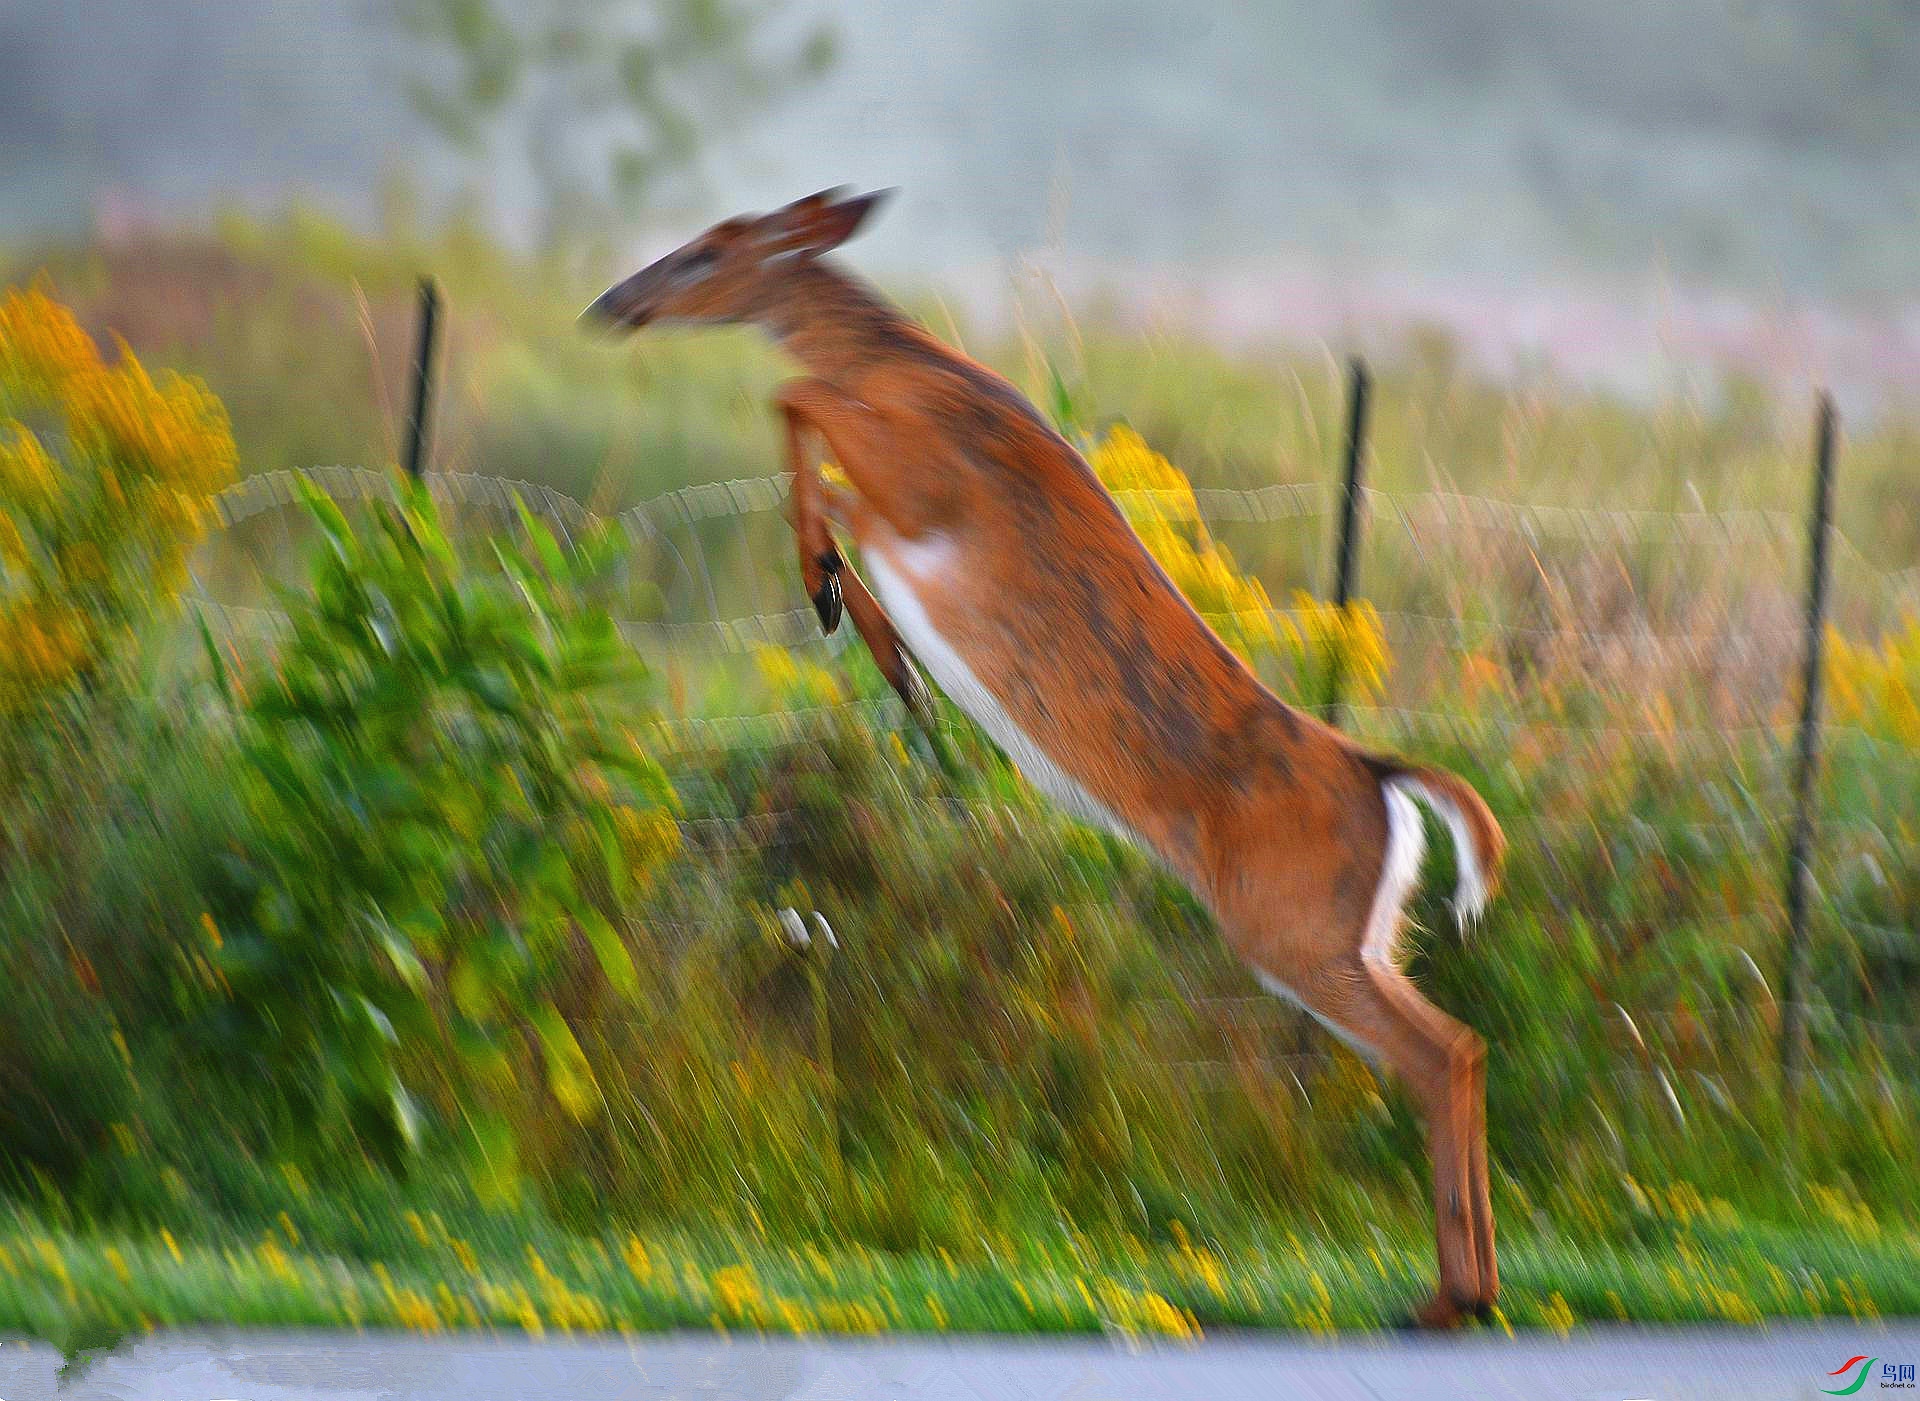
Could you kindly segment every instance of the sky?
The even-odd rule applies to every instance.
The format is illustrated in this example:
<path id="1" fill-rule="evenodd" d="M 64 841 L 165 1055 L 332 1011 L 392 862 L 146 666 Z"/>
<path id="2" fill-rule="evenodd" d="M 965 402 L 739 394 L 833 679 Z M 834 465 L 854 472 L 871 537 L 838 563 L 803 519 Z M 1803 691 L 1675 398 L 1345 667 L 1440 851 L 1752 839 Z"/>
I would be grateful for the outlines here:
<path id="1" fill-rule="evenodd" d="M 710 155 L 699 196 L 658 227 L 635 226 L 634 255 L 676 241 L 693 223 L 845 181 L 903 191 L 858 257 L 882 275 L 989 291 L 1020 265 L 1041 265 L 1074 292 L 1101 285 L 1229 336 L 1332 335 L 1356 323 L 1435 318 L 1498 358 L 1540 347 L 1576 367 L 1644 358 L 1650 340 L 1687 353 L 1753 356 L 1787 376 L 1830 373 L 1904 384 L 1920 367 L 1920 0 L 1350 0 L 1236 0 L 1184 7 L 1157 0 L 977 0 L 976 4 L 789 0 L 775 25 L 830 24 L 840 55 L 824 80 L 788 98 Z M 0 239 L 12 242 L 130 217 L 196 221 L 223 199 L 270 209 L 296 193 L 353 218 L 371 218 L 383 177 L 404 169 L 435 191 L 471 186 L 507 232 L 535 225 L 534 186 L 510 160 L 462 165 L 409 112 L 403 85 L 424 60 L 374 0 L 0 0 Z"/>

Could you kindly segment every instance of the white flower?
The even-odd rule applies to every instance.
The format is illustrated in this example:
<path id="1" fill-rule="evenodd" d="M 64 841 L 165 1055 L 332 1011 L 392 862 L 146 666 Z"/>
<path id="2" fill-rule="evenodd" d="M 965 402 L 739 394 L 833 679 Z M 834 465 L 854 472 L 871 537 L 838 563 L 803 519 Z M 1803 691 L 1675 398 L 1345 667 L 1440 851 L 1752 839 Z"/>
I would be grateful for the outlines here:
<path id="1" fill-rule="evenodd" d="M 797 911 L 791 907 L 785 907 L 779 911 L 779 918 L 790 944 L 797 949 L 805 949 L 811 946 L 811 937 Z"/>
<path id="2" fill-rule="evenodd" d="M 837 950 L 839 946 L 837 939 L 833 930 L 822 914 L 816 910 L 813 914 L 813 919 L 816 929 L 829 947 Z"/>

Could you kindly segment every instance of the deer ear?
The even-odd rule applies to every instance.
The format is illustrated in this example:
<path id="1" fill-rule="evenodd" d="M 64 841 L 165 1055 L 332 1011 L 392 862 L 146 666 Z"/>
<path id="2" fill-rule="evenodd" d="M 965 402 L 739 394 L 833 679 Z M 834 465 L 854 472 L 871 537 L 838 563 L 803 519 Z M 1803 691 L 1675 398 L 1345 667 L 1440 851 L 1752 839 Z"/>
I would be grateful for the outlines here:
<path id="1" fill-rule="evenodd" d="M 844 196 L 844 186 L 798 200 L 772 217 L 775 224 L 773 243 L 782 250 L 798 252 L 810 256 L 825 253 L 852 237 L 873 210 L 894 193 L 890 188 L 850 198 Z"/>
<path id="2" fill-rule="evenodd" d="M 792 217 L 810 215 L 847 199 L 852 194 L 852 185 L 838 185 L 798 199 L 779 211 L 776 217 Z"/>

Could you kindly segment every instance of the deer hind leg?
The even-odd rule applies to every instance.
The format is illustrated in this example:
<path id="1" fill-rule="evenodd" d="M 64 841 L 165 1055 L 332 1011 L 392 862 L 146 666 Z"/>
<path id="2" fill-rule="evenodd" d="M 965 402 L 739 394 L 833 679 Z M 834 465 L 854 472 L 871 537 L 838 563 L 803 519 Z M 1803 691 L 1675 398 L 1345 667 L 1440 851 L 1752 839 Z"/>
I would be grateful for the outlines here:
<path id="1" fill-rule="evenodd" d="M 1480 1313 L 1492 1303 L 1494 1281 L 1482 1267 L 1481 1237 L 1485 1237 L 1485 1261 L 1491 1266 L 1491 1217 L 1474 1185 L 1474 1158 L 1484 1164 L 1483 1117 L 1476 1103 L 1485 1046 L 1476 1033 L 1430 1004 L 1401 971 L 1382 959 L 1362 957 L 1356 952 L 1297 985 L 1292 993 L 1337 1034 L 1392 1068 L 1410 1088 L 1425 1120 L 1432 1163 L 1439 1288 L 1434 1299 L 1414 1314 L 1423 1327 L 1454 1327 L 1466 1313 Z"/>
<path id="2" fill-rule="evenodd" d="M 1490 1308 L 1498 1295 L 1499 1283 L 1493 1212 L 1490 1197 L 1485 1098 L 1485 1058 L 1483 1041 L 1479 1046 L 1480 1053 L 1473 1058 L 1467 1097 L 1471 1117 L 1468 1134 L 1469 1199 L 1473 1215 L 1475 1255 L 1480 1277 L 1480 1290 L 1476 1303 L 1476 1313 L 1483 1313 Z"/>

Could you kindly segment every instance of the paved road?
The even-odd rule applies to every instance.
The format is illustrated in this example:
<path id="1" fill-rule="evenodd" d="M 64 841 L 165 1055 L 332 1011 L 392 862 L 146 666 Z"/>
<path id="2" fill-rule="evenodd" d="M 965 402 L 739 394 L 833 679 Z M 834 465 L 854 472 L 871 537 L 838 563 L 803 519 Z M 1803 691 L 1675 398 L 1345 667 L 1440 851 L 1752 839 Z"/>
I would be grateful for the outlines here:
<path id="1" fill-rule="evenodd" d="M 434 1401 L 614 1401 L 618 1398 L 700 1401 L 1113 1401 L 1160 1397 L 1228 1401 L 1502 1398 L 1596 1401 L 1767 1401 L 1813 1397 L 1854 1378 L 1823 1375 L 1860 1352 L 1888 1362 L 1920 1362 L 1920 1321 L 1885 1326 L 1780 1327 L 1765 1332 L 1617 1329 L 1586 1331 L 1564 1341 L 1549 1337 L 1373 1338 L 1328 1343 L 1250 1336 L 1135 1351 L 1093 1340 L 719 1341 L 705 1335 L 583 1342 L 478 1337 L 446 1340 L 328 1334 L 207 1333 L 157 1335 L 105 1356 L 64 1388 L 56 1380 L 59 1357 L 43 1345 L 0 1344 L 0 1401 L 135 1399 L 142 1401 L 371 1401 L 375 1398 L 430 1398 Z M 1881 1390 L 1877 1363 L 1858 1398 L 1920 1397 L 1920 1392 Z"/>

